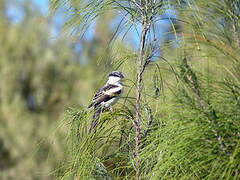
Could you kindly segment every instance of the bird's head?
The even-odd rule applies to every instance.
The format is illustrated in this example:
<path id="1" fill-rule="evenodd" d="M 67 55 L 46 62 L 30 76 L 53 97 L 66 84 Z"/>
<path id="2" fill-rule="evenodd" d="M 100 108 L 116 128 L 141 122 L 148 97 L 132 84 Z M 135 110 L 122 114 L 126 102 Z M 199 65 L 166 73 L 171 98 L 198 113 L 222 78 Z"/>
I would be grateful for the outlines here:
<path id="1" fill-rule="evenodd" d="M 124 74 L 123 76 L 122 72 L 118 71 L 115 71 L 111 72 L 108 76 L 108 82 L 106 83 L 113 84 L 120 83 L 123 78 L 124 80 Z"/>

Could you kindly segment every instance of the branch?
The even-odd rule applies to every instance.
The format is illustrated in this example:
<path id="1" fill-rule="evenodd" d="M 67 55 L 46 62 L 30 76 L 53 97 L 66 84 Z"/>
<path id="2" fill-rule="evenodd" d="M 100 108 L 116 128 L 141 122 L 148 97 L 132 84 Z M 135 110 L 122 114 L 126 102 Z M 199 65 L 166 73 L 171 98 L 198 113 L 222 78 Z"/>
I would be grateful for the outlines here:
<path id="1" fill-rule="evenodd" d="M 145 50 L 146 40 L 147 34 L 149 30 L 149 27 L 147 23 L 147 18 L 143 19 L 142 26 L 143 27 L 141 35 L 140 43 L 139 54 L 137 62 L 137 74 L 136 93 L 136 118 L 134 122 L 135 131 L 136 135 L 135 140 L 135 154 L 136 162 L 135 160 L 136 172 L 136 179 L 138 180 L 140 177 L 140 161 L 139 154 L 141 142 L 141 124 L 142 120 L 141 115 L 141 98 L 143 86 L 142 78 L 143 80 L 143 74 L 147 64 L 145 58 Z"/>

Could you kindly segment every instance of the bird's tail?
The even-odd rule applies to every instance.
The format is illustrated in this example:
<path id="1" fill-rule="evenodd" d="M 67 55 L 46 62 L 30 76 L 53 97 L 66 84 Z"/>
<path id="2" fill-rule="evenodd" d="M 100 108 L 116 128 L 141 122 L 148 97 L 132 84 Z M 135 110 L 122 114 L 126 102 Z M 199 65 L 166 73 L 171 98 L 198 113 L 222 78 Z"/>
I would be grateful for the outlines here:
<path id="1" fill-rule="evenodd" d="M 91 126 L 89 130 L 89 132 L 92 132 L 93 130 L 93 128 L 94 130 L 99 122 L 100 115 L 102 111 L 102 108 L 101 107 L 97 107 L 96 109 L 95 107 L 95 111 L 92 118 Z"/>

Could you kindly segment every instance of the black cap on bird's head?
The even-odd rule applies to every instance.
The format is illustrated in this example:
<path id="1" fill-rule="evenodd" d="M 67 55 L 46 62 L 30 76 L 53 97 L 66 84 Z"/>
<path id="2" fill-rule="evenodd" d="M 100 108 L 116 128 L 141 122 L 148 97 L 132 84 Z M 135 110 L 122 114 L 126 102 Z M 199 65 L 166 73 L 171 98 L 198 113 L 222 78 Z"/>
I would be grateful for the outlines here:
<path id="1" fill-rule="evenodd" d="M 124 79 L 124 74 L 123 76 L 122 72 L 118 71 L 114 71 L 110 73 L 109 76 L 109 77 L 113 76 L 114 77 L 118 77 L 122 79 L 123 77 Z"/>

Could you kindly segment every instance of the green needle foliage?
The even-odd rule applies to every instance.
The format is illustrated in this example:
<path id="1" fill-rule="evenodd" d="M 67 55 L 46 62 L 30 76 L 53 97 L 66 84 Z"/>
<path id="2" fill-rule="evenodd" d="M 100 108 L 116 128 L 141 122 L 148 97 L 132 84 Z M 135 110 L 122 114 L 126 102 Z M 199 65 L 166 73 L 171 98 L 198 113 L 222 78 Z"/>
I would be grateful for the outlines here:
<path id="1" fill-rule="evenodd" d="M 125 132 L 130 126 L 131 123 L 126 121 L 126 112 L 122 112 L 121 109 L 116 109 L 115 113 L 110 113 L 106 112 L 101 114 L 101 118 L 98 123 L 97 127 L 91 132 L 89 132 L 90 123 L 92 118 L 86 110 L 83 107 L 81 110 L 77 109 L 75 110 L 73 109 L 69 110 L 69 115 L 71 120 L 70 125 L 70 132 L 68 136 L 68 143 L 69 151 L 67 152 L 68 156 L 67 161 L 63 165 L 65 170 L 61 173 L 59 170 L 59 176 L 63 179 L 73 178 L 82 179 L 114 179 L 121 176 L 126 176 L 132 173 L 133 169 L 131 167 L 129 163 L 132 158 L 129 154 L 130 152 L 129 147 L 130 149 L 132 145 L 131 138 L 128 137 L 132 130 Z"/>

